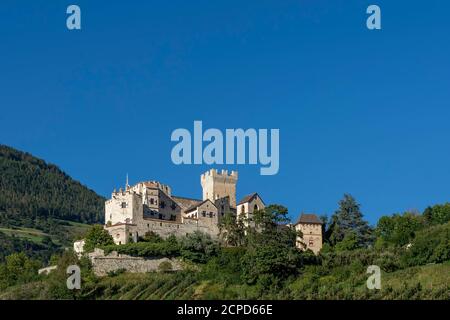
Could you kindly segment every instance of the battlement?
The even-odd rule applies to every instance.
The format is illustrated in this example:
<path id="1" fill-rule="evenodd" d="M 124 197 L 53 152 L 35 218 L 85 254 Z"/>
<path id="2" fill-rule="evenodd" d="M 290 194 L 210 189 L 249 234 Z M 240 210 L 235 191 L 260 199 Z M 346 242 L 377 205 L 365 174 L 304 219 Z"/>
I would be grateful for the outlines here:
<path id="1" fill-rule="evenodd" d="M 226 170 L 221 170 L 219 173 L 216 169 L 212 169 L 201 175 L 201 183 L 203 191 L 203 200 L 209 199 L 213 202 L 219 199 L 227 197 L 229 198 L 231 207 L 236 207 L 236 186 L 238 178 L 238 174 L 235 170 L 230 173 Z"/>
<path id="2" fill-rule="evenodd" d="M 228 170 L 222 170 L 219 172 L 218 170 L 214 169 L 210 169 L 210 170 L 201 175 L 201 180 L 205 180 L 211 177 L 225 177 L 230 179 L 237 180 L 238 178 L 238 172 L 236 171 L 231 171 L 231 173 L 228 173 Z"/>
<path id="3" fill-rule="evenodd" d="M 111 200 L 118 196 L 124 196 L 128 194 L 136 194 L 136 191 L 129 188 L 125 190 L 121 188 L 119 188 L 119 190 L 114 189 L 112 193 L 112 198 L 109 200 Z"/>
<path id="4" fill-rule="evenodd" d="M 140 182 L 133 186 L 129 188 L 129 189 L 138 193 L 142 193 L 145 188 L 153 189 L 157 189 L 161 190 L 169 196 L 171 196 L 171 187 L 168 185 L 163 184 L 158 181 L 152 180 L 153 181 L 148 181 Z"/>

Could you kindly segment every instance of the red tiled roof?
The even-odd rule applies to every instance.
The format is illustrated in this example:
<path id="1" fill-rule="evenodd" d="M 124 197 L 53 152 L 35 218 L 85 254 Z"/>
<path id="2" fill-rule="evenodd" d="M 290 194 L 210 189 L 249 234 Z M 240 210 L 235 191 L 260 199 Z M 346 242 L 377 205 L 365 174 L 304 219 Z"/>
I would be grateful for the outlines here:
<path id="1" fill-rule="evenodd" d="M 321 220 L 314 214 L 304 214 L 302 213 L 298 220 L 296 224 L 302 223 L 315 224 L 323 224 Z"/>

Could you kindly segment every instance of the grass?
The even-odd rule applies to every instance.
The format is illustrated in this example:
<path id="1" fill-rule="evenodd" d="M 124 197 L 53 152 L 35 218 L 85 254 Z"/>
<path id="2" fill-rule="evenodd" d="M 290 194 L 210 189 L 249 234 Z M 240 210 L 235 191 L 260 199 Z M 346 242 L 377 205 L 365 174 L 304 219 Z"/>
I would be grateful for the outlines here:
<path id="1" fill-rule="evenodd" d="M 433 264 L 409 268 L 391 273 L 382 274 L 382 283 L 395 289 L 401 289 L 405 285 L 411 285 L 419 282 L 423 288 L 428 289 L 444 288 L 450 286 L 450 260 L 442 264 Z"/>
<path id="2" fill-rule="evenodd" d="M 71 239 L 77 239 L 84 235 L 92 226 L 93 225 L 88 224 L 84 224 L 82 223 L 64 220 L 59 220 L 55 220 L 60 223 L 61 227 L 69 234 Z"/>
<path id="3" fill-rule="evenodd" d="M 63 241 L 57 236 L 50 234 L 44 232 L 38 229 L 22 227 L 16 227 L 10 228 L 0 227 L 0 232 L 1 232 L 9 236 L 13 236 L 31 241 L 35 243 L 41 243 L 45 237 L 50 237 L 54 243 L 60 245 L 68 241 Z M 70 221 L 64 220 L 57 220 L 64 234 L 66 234 L 70 240 L 68 244 L 74 239 L 79 238 L 87 232 L 92 225 Z"/>
<path id="4" fill-rule="evenodd" d="M 41 243 L 44 238 L 47 237 L 51 237 L 50 235 L 43 232 L 37 229 L 19 227 L 17 228 L 0 228 L 0 232 L 4 233 L 11 236 L 14 236 L 26 239 L 36 243 Z"/>

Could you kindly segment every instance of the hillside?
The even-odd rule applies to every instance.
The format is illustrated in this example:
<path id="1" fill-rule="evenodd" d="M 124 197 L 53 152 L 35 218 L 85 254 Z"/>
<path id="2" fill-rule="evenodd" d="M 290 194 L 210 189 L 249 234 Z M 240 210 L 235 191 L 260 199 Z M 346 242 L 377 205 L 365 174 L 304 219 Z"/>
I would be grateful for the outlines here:
<path id="1" fill-rule="evenodd" d="M 388 273 L 382 272 L 382 290 L 369 290 L 364 286 L 367 276 L 364 269 L 355 274 L 349 274 L 331 283 L 329 275 L 316 275 L 306 271 L 291 282 L 275 290 L 266 288 L 260 285 L 249 285 L 241 282 L 225 280 L 217 276 L 213 277 L 194 271 L 186 271 L 174 273 L 151 273 L 141 274 L 123 273 L 102 278 L 97 281 L 89 283 L 77 297 L 77 299 L 114 300 L 204 300 L 216 299 L 221 300 L 260 299 L 297 299 L 301 300 L 330 299 L 365 299 L 386 299 L 390 300 L 403 299 L 411 300 L 420 299 L 450 299 L 450 282 L 448 274 L 450 273 L 450 262 L 413 267 Z M 68 293 L 60 297 L 61 289 L 58 290 L 61 281 L 44 279 L 42 280 L 12 287 L 0 293 L 0 300 L 39 299 L 70 299 L 74 297 Z M 313 283 L 310 278 L 315 278 Z"/>
<path id="2" fill-rule="evenodd" d="M 0 261 L 7 255 L 13 252 L 23 251 L 35 256 L 42 256 L 43 252 L 45 257 L 59 247 L 70 244 L 73 239 L 86 230 L 87 224 L 101 223 L 103 218 L 103 208 L 105 199 L 73 179 L 57 167 L 31 155 L 0 144 Z"/>
<path id="3" fill-rule="evenodd" d="M 10 223 L 14 225 L 15 220 L 21 223 L 38 218 L 55 218 L 87 223 L 101 222 L 103 218 L 103 211 L 104 199 L 91 190 L 74 180 L 56 166 L 48 163 L 31 155 L 0 144 L 0 200 L 1 224 Z"/>
<path id="4" fill-rule="evenodd" d="M 331 299 L 450 299 L 450 203 L 427 207 L 423 214 L 408 212 L 381 217 L 375 228 L 370 228 L 359 209 L 359 205 L 353 197 L 346 194 L 338 204 L 339 208 L 324 227 L 324 244 L 318 256 L 309 250 L 298 250 L 295 245 L 299 234 L 295 229 L 285 226 L 289 221 L 287 208 L 276 203 L 254 213 L 254 226 L 247 226 L 230 213 L 226 214 L 221 224 L 221 242 L 200 231 L 177 237 L 162 238 L 155 233 L 149 233 L 135 242 L 116 246 L 110 234 L 100 224 L 91 228 L 89 223 L 98 222 L 103 208 L 103 199 L 66 175 L 55 166 L 7 147 L 2 147 L 1 168 L 1 189 L 5 191 L 1 197 L 0 244 L 0 299 L 251 299 L 292 299 L 296 300 Z M 132 274 L 120 266 L 102 278 L 95 274 L 95 267 L 86 256 L 80 259 L 70 250 L 61 250 L 80 234 L 84 234 L 86 253 L 100 247 L 107 253 L 113 252 L 150 259 L 164 257 L 176 259 L 185 267 L 183 271 L 175 271 L 170 263 L 161 263 L 155 272 Z M 82 290 L 72 291 L 67 289 L 67 267 L 75 264 L 80 267 L 82 276 Z M 368 290 L 367 285 L 367 267 L 376 265 L 381 269 L 381 290 Z M 58 265 L 57 269 L 48 275 L 38 274 L 39 267 Z"/>

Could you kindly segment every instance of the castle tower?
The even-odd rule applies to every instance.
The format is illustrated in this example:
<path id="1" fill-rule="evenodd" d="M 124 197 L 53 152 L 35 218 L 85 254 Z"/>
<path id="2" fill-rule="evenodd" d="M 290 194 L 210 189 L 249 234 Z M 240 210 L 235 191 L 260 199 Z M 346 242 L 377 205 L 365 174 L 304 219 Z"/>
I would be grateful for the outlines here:
<path id="1" fill-rule="evenodd" d="M 213 203 L 217 200 L 228 196 L 230 200 L 230 205 L 232 208 L 236 208 L 236 185 L 238 177 L 238 173 L 232 170 L 230 175 L 227 170 L 223 170 L 219 173 L 216 169 L 212 169 L 201 175 L 201 183 L 203 191 L 203 200 L 210 199 Z"/>

